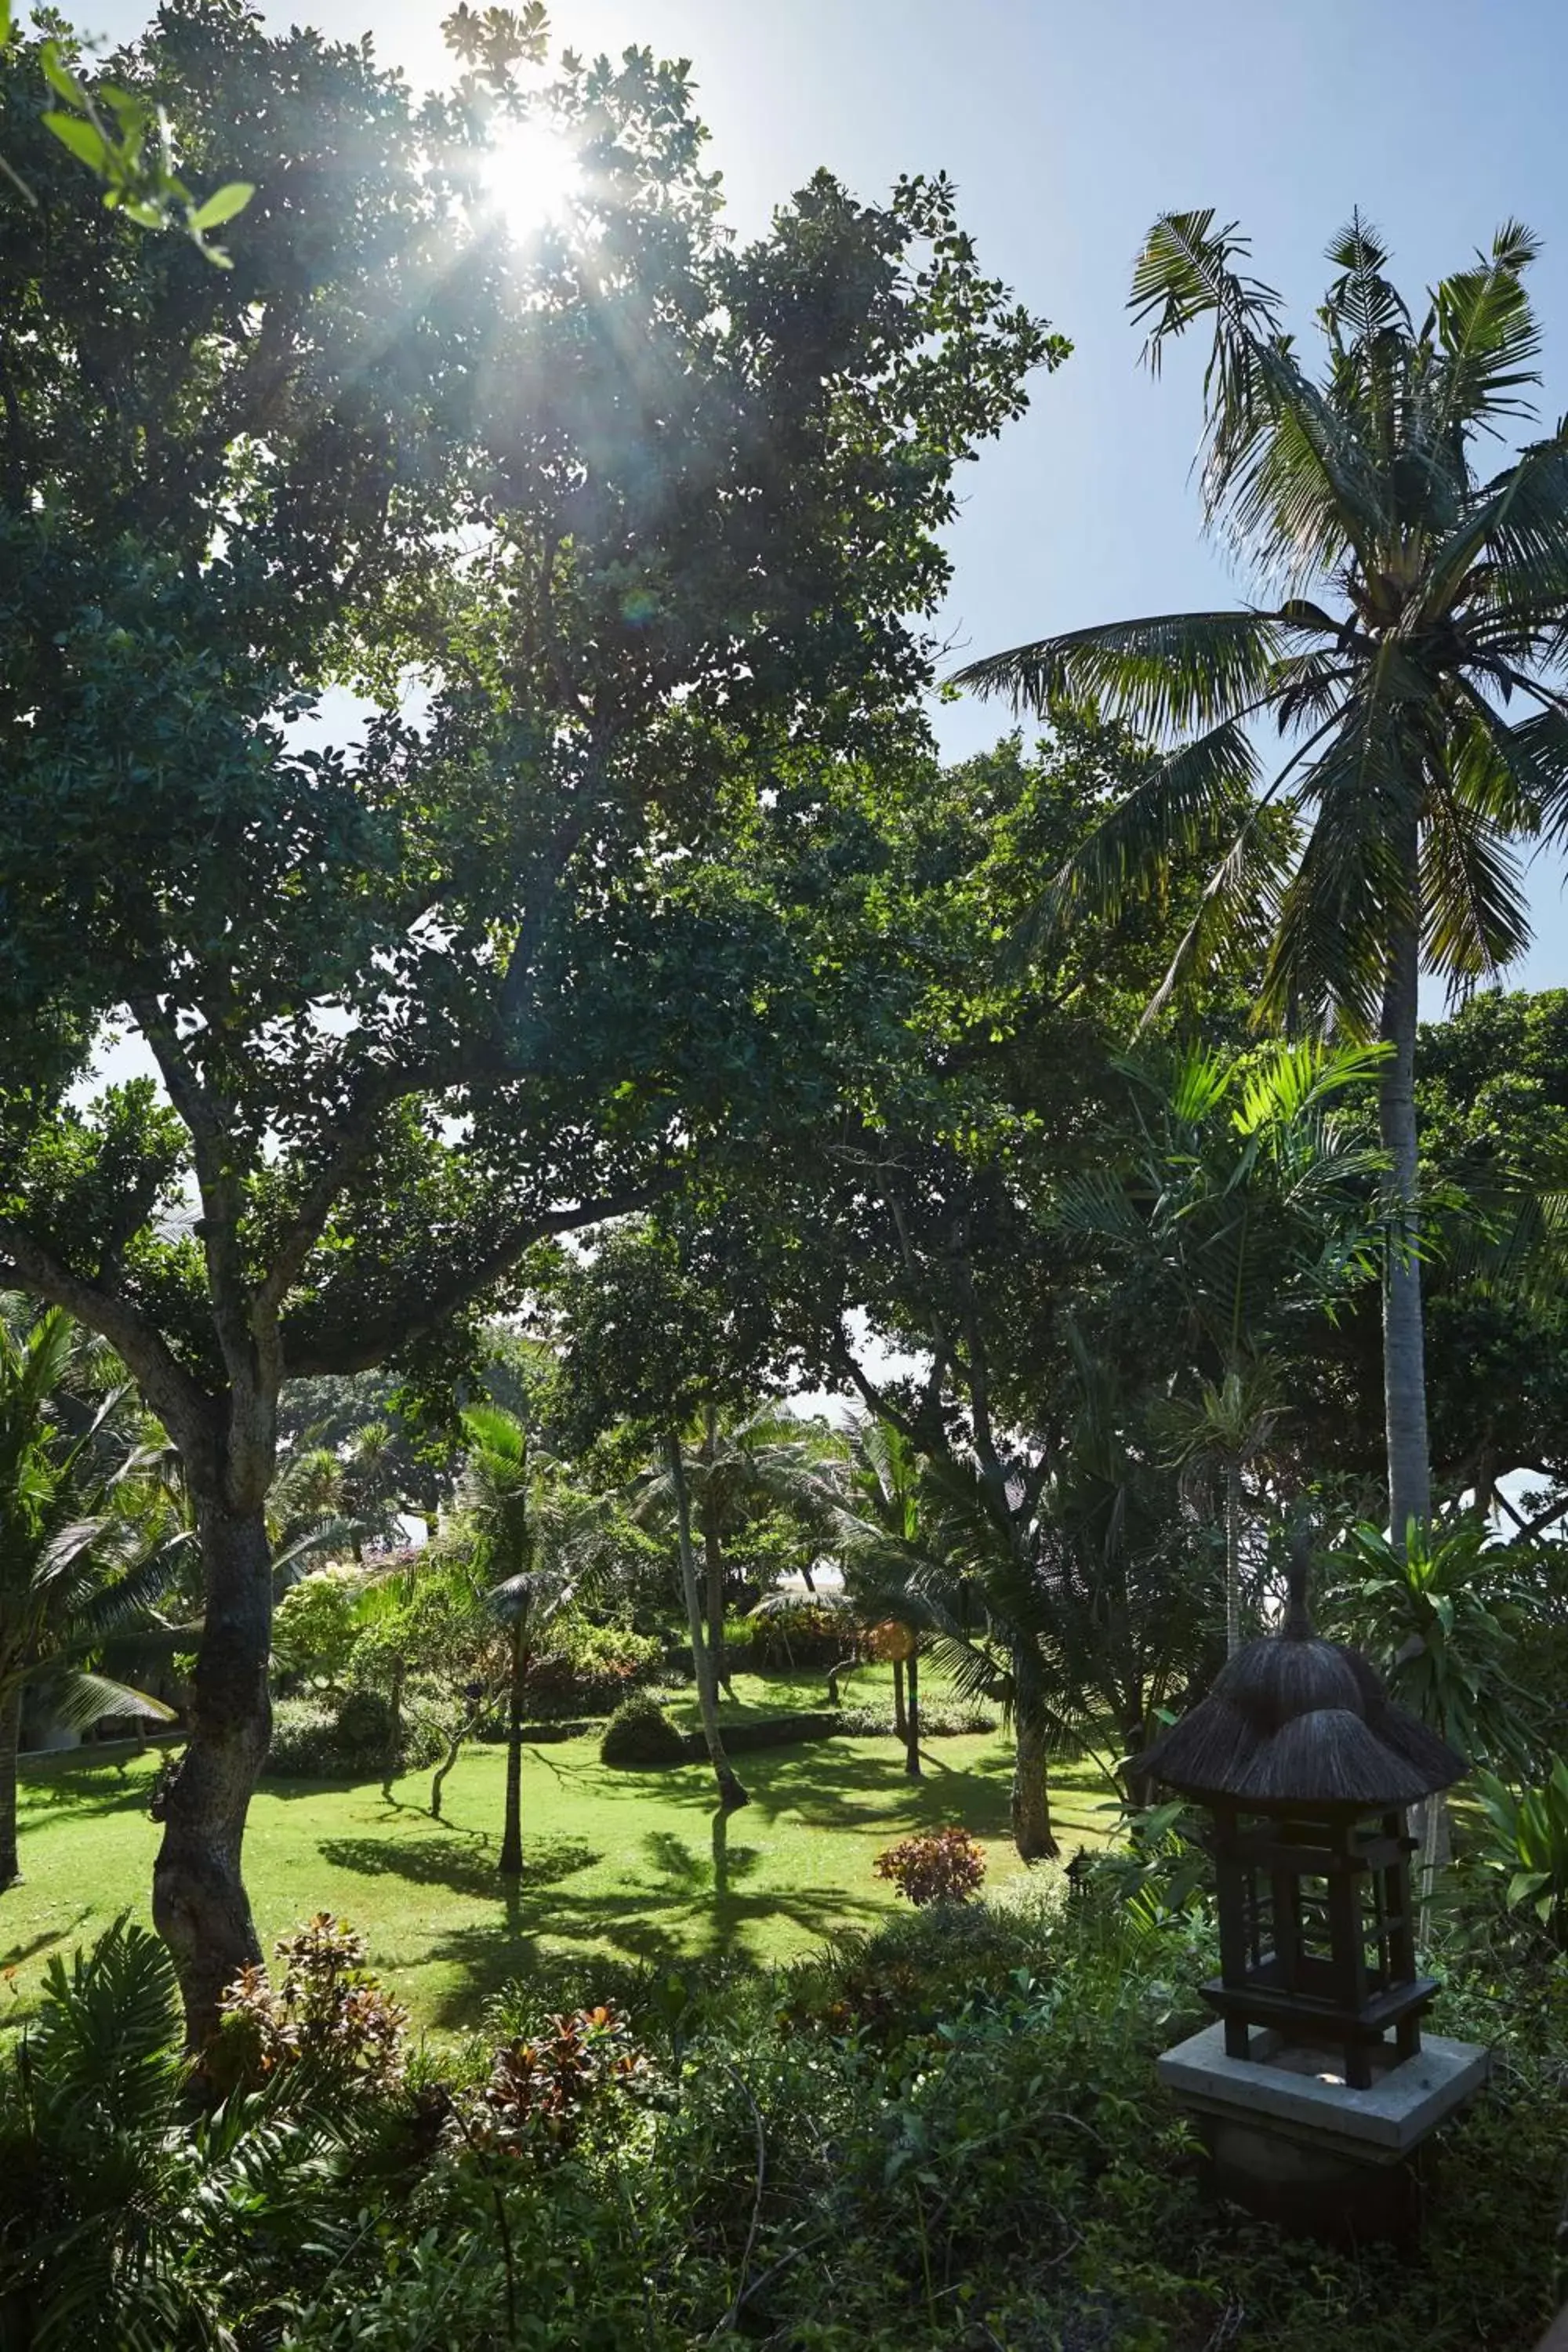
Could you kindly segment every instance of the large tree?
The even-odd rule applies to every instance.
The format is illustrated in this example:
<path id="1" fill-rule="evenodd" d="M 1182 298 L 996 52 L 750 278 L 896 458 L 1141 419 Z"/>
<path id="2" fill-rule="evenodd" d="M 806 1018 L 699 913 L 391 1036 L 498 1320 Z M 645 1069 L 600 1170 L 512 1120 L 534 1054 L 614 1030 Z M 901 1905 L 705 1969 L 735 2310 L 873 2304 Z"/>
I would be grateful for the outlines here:
<path id="1" fill-rule="evenodd" d="M 1524 283 L 1535 240 L 1510 222 L 1473 266 L 1442 280 L 1415 313 L 1388 278 L 1385 250 L 1359 216 L 1329 247 L 1335 278 L 1316 315 L 1325 362 L 1315 375 L 1284 324 L 1278 295 L 1246 271 L 1246 242 L 1207 211 L 1163 215 L 1136 262 L 1131 307 L 1149 326 L 1150 365 L 1192 327 L 1206 327 L 1205 509 L 1258 581 L 1259 604 L 1116 622 L 1025 644 L 966 668 L 966 682 L 1035 709 L 1084 694 L 1168 742 L 1167 755 L 1112 813 L 1056 884 L 1050 912 L 1104 904 L 1157 886 L 1173 856 L 1219 832 L 1224 845 L 1172 972 L 1268 933 L 1259 1015 L 1301 1023 L 1331 1020 L 1390 1046 L 1380 1081 L 1380 1126 L 1391 1166 L 1383 1332 L 1389 1508 L 1396 1538 L 1431 1508 L 1421 1290 L 1415 1066 L 1418 977 L 1424 964 L 1460 992 L 1510 962 L 1529 938 L 1515 843 L 1568 814 L 1568 701 L 1561 690 L 1568 638 L 1568 428 L 1559 427 L 1489 477 L 1479 465 L 1487 444 L 1529 420 L 1539 332 Z M 1268 805 L 1291 811 L 1300 828 L 1294 849 L 1259 818 Z M 1268 772 L 1262 726 L 1271 719 L 1290 749 Z"/>
<path id="2" fill-rule="evenodd" d="M 44 217 L 0 204 L 0 1279 L 66 1307 L 116 1346 L 180 1451 L 201 1534 L 205 1603 L 183 1762 L 167 1790 L 153 1909 L 178 1962 L 193 2036 L 258 1946 L 240 1868 L 245 1813 L 268 1738 L 269 1563 L 264 1515 L 285 1378 L 345 1374 L 398 1356 L 420 1374 L 537 1239 L 644 1200 L 694 1154 L 773 1119 L 817 1067 L 812 970 L 822 951 L 813 768 L 918 734 L 954 467 L 1022 404 L 1025 373 L 1059 350 L 978 270 L 945 182 L 910 181 L 868 207 L 821 174 L 749 246 L 727 240 L 684 77 L 645 53 L 563 69 L 525 102 L 511 70 L 538 48 L 534 28 L 482 46 L 453 93 L 423 108 L 363 49 L 265 32 L 247 9 L 172 0 L 146 41 L 108 63 L 117 85 L 153 92 L 201 164 L 204 123 L 223 124 L 225 170 L 257 184 L 230 271 L 80 205 L 64 152 L 17 113 L 16 152 Z M 571 217 L 519 242 L 482 195 L 487 135 L 527 105 L 579 149 L 584 180 Z M 84 1100 L 69 1086 L 107 1018 L 134 1030 L 158 1072 Z M 380 697 L 348 748 L 318 749 L 298 725 L 334 680 Z M 24 43 L 0 70 L 31 74 Z"/>

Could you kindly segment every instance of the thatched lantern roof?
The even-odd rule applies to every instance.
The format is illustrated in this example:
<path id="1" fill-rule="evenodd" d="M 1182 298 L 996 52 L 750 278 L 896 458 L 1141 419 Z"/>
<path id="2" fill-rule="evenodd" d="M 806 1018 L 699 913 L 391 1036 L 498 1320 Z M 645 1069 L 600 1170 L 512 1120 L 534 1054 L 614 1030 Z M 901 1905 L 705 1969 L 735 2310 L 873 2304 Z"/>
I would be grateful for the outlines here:
<path id="1" fill-rule="evenodd" d="M 1292 1542 L 1289 1602 L 1279 1632 L 1249 1643 L 1228 1660 L 1205 1699 L 1138 1757 L 1140 1770 L 1201 1803 L 1262 1811 L 1331 1807 L 1369 1811 L 1405 1808 L 1463 1776 L 1466 1760 L 1413 1715 L 1391 1701 L 1376 1671 L 1362 1653 L 1316 1636 L 1306 1601 L 1306 1540 Z"/>

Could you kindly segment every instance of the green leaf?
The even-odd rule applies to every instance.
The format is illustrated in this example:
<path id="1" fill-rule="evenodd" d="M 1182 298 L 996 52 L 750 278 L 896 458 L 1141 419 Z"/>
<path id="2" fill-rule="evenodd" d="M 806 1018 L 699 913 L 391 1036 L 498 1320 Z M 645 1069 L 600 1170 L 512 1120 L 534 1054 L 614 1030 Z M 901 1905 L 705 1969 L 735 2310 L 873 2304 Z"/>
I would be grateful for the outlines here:
<path id="1" fill-rule="evenodd" d="M 79 110 L 86 111 L 89 103 L 86 91 L 81 83 L 64 64 L 59 43 L 54 40 L 45 42 L 40 54 L 40 68 L 50 87 Z"/>
<path id="2" fill-rule="evenodd" d="M 1514 1874 L 1510 1879 L 1506 1897 L 1508 1908 L 1514 1908 L 1539 1894 L 1550 1885 L 1549 1874 L 1521 1871 Z"/>
<path id="3" fill-rule="evenodd" d="M 63 144 L 97 173 L 108 169 L 110 152 L 102 132 L 92 122 L 51 109 L 42 115 L 43 122 Z"/>
<path id="4" fill-rule="evenodd" d="M 256 192 L 253 184 L 237 182 L 225 184 L 191 214 L 189 225 L 193 232 L 201 232 L 219 226 L 236 216 L 247 207 Z"/>
<path id="5" fill-rule="evenodd" d="M 8 46 L 12 37 L 13 24 L 13 13 L 11 0 L 0 0 L 0 50 Z"/>

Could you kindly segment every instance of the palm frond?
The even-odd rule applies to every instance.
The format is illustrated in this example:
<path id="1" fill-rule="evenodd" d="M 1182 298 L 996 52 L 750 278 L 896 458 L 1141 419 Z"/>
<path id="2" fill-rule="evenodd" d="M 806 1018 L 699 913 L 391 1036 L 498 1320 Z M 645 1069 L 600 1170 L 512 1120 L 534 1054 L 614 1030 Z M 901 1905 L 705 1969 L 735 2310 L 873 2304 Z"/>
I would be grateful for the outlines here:
<path id="1" fill-rule="evenodd" d="M 1286 642 L 1278 616 L 1249 609 L 1156 615 L 1087 628 L 1025 645 L 965 667 L 953 680 L 986 695 L 1006 694 L 1016 709 L 1045 713 L 1056 700 L 1086 701 L 1101 706 L 1140 732 L 1160 740 L 1194 726 L 1211 727 L 1251 710 L 1265 693 Z"/>

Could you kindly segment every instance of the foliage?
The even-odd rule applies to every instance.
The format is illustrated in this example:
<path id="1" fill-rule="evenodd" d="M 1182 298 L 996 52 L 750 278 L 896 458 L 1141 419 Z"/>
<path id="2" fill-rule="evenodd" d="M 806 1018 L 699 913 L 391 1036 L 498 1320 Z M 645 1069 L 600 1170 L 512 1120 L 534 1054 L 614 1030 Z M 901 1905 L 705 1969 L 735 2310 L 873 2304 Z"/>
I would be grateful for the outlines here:
<path id="1" fill-rule="evenodd" d="M 820 173 L 752 239 L 727 235 L 686 68 L 640 49 L 496 91 L 481 76 L 423 100 L 368 50 L 195 0 L 173 0 L 114 68 L 117 87 L 157 97 L 195 170 L 221 122 L 227 166 L 257 189 L 231 270 L 52 198 L 66 152 L 23 121 L 16 165 L 52 206 L 47 237 L 0 211 L 0 308 L 14 329 L 0 436 L 0 1280 L 72 1310 L 119 1349 L 181 1455 L 202 1534 L 207 1587 L 184 1762 L 168 1788 L 155 1894 L 199 2032 L 224 1976 L 254 1953 L 233 1813 L 220 1832 L 216 1789 L 252 1785 L 264 1759 L 269 1570 L 260 1554 L 282 1383 L 398 1361 L 409 1389 L 448 1414 L 490 1307 L 513 1307 L 541 1242 L 644 1204 L 693 1163 L 837 1100 L 842 1039 L 813 984 L 843 953 L 819 866 L 876 866 L 868 756 L 921 756 L 958 468 L 1023 407 L 1026 375 L 1066 352 L 981 268 L 946 181 L 909 178 L 870 205 Z M 482 194 L 497 108 L 593 153 L 571 221 L 516 240 Z M 107 1022 L 130 1024 L 161 1081 L 80 1087 Z M 331 685 L 369 698 L 352 748 L 310 739 Z"/>
<path id="2" fill-rule="evenodd" d="M 1376 1659 L 1394 1696 L 1472 1761 L 1523 1760 L 1531 1752 L 1534 1725 L 1513 1668 L 1531 1617 L 1535 1563 L 1528 1549 L 1499 1543 L 1482 1517 L 1472 1513 L 1409 1532 L 1402 1548 L 1370 1523 L 1357 1525 L 1330 1560 L 1333 1580 L 1323 1595 L 1324 1618 Z"/>
<path id="3" fill-rule="evenodd" d="M 262 1966 L 247 1967 L 224 1996 L 218 2036 L 205 2062 L 216 2081 L 255 2087 L 291 2066 L 307 2069 L 315 2083 L 342 2099 L 366 2089 L 384 2093 L 400 2083 L 405 2068 L 406 2011 L 386 1995 L 368 1968 L 365 1944 L 343 1921 L 322 1912 L 276 1943 L 277 1979 Z"/>
<path id="4" fill-rule="evenodd" d="M 961 1828 L 950 1828 L 907 1839 L 876 1857 L 874 1866 L 877 1875 L 889 1880 L 916 1906 L 939 1902 L 962 1902 L 980 1887 L 985 1874 L 985 1854 L 967 1831 Z"/>
<path id="5" fill-rule="evenodd" d="M 1556 1756 L 1541 1785 L 1511 1790 L 1493 1772 L 1478 1772 L 1475 1782 L 1485 1822 L 1475 1856 L 1485 1869 L 1504 1879 L 1504 1902 L 1510 1911 L 1527 1906 L 1560 1948 L 1568 1942 L 1568 1759 Z"/>
<path id="6" fill-rule="evenodd" d="M 1036 914 L 1045 926 L 1163 888 L 1176 861 L 1206 854 L 1211 874 L 1151 1009 L 1218 957 L 1264 954 L 1255 1018 L 1378 1037 L 1391 1049 L 1378 1075 L 1379 1123 L 1385 1151 L 1384 1353 L 1389 1511 L 1397 1538 L 1432 1510 L 1420 1263 L 1423 1227 L 1414 1077 L 1421 968 L 1444 976 L 1455 999 L 1502 972 L 1531 938 L 1518 846 L 1568 824 L 1568 724 L 1563 699 L 1568 601 L 1568 423 L 1529 439 L 1497 474 L 1481 469 L 1495 437 L 1533 425 L 1540 330 L 1525 281 L 1540 247 L 1517 220 L 1501 224 L 1488 252 L 1445 278 L 1413 310 L 1391 280 L 1388 250 L 1358 213 L 1329 246 L 1335 276 L 1314 318 L 1323 346 L 1315 374 L 1273 289 L 1250 273 L 1247 241 L 1207 209 L 1162 215 L 1135 263 L 1130 308 L 1147 327 L 1150 366 L 1191 329 L 1212 337 L 1205 383 L 1205 511 L 1255 577 L 1256 601 L 1234 610 L 1133 617 L 1016 647 L 969 667 L 967 681 L 1036 709 L 1086 698 L 1158 741 L 1160 757 L 1058 872 Z M 1277 761 L 1264 750 L 1265 719 L 1280 737 Z"/>
<path id="7" fill-rule="evenodd" d="M 242 214 L 256 191 L 249 183 L 228 183 L 199 201 L 174 171 L 170 122 L 164 110 L 144 95 L 102 79 L 85 79 L 75 37 L 58 34 L 19 47 L 18 58 L 37 62 L 45 83 L 58 101 L 41 114 L 41 122 L 102 184 L 105 209 L 123 211 L 126 217 L 143 228 L 161 229 L 178 224 L 208 262 L 227 269 L 234 265 L 224 249 L 207 242 L 206 233 Z M 0 176 L 31 206 L 38 202 L 27 182 L 0 154 Z M 0 58 L 12 45 L 12 0 L 0 0 Z"/>
<path id="8" fill-rule="evenodd" d="M 340 1566 L 321 1568 L 302 1577 L 285 1592 L 273 1612 L 272 1652 L 275 1667 L 285 1675 L 336 1685 L 347 1675 L 359 1627 L 355 1609 L 365 1581 L 362 1571 Z"/>
<path id="9" fill-rule="evenodd" d="M 550 2018 L 546 2033 L 536 2039 L 516 2038 L 496 2051 L 489 2079 L 461 2128 L 464 2142 L 521 2153 L 525 2149 L 561 2155 L 576 2144 L 589 2104 L 609 2088 L 626 2090 L 642 2087 L 648 2074 L 648 2061 L 634 2042 L 627 2018 L 611 2004 L 600 2003 L 590 2009 Z"/>
<path id="10" fill-rule="evenodd" d="M 265 1769 L 268 1776 L 289 1779 L 384 1778 L 390 1759 L 394 1770 L 412 1770 L 436 1762 L 445 1747 L 451 1706 L 418 1698 L 400 1710 L 395 1751 L 389 1703 L 379 1692 L 352 1689 L 331 1702 L 310 1697 L 275 1700 L 272 1727 Z"/>
<path id="11" fill-rule="evenodd" d="M 121 1713 L 170 1718 L 170 1706 L 92 1669 L 110 1635 L 144 1624 L 176 1576 L 184 1534 L 154 1483 L 145 1476 L 128 1383 L 61 1309 L 12 1319 L 12 1301 L 0 1295 L 0 1888 L 16 1874 L 16 1772 L 24 1692 L 39 1688 L 55 1717 L 79 1729 Z"/>
<path id="12" fill-rule="evenodd" d="M 189 2095 L 191 2070 L 177 2040 L 174 1975 L 164 1948 L 144 1930 L 120 1921 L 88 1953 L 52 1958 L 40 2018 L 0 2063 L 0 2334 L 50 2352 L 84 2339 L 187 2352 L 226 2352 L 256 2288 L 270 2302 L 307 2246 L 342 2248 L 331 2187 L 334 2155 L 362 2121 L 350 2113 L 330 2119 L 303 2100 L 235 2093 L 205 2120 L 196 2120 Z"/>
<path id="13" fill-rule="evenodd" d="M 749 1622 L 747 1646 L 751 1662 L 760 1672 L 781 1668 L 826 1670 L 856 1659 L 862 1646 L 862 1633 L 851 1612 L 817 1599 L 771 1595 Z"/>
<path id="14" fill-rule="evenodd" d="M 920 1704 L 920 1726 L 921 1740 L 991 1733 L 998 1727 L 999 1716 L 983 1706 L 947 1703 L 942 1698 L 931 1699 L 922 1692 Z M 858 1738 L 899 1738 L 895 1711 L 889 1707 L 851 1702 L 838 1709 L 838 1727 L 844 1736 Z"/>
<path id="15" fill-rule="evenodd" d="M 636 1692 L 621 1701 L 606 1727 L 599 1745 L 600 1760 L 609 1766 L 665 1765 L 688 1760 L 689 1752 L 685 1736 L 679 1731 L 649 1692 Z"/>
<path id="16" fill-rule="evenodd" d="M 664 1645 L 659 1637 L 613 1625 L 597 1625 L 569 1611 L 552 1625 L 540 1652 L 531 1661 L 525 1685 L 531 1718 L 548 1721 L 573 1714 L 611 1714 L 632 1686 L 657 1680 L 663 1672 Z"/>

